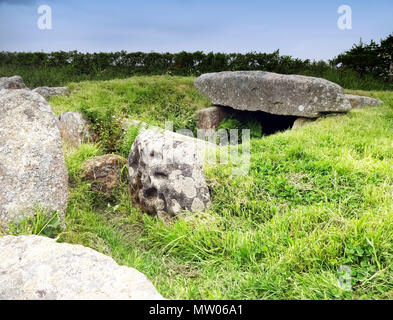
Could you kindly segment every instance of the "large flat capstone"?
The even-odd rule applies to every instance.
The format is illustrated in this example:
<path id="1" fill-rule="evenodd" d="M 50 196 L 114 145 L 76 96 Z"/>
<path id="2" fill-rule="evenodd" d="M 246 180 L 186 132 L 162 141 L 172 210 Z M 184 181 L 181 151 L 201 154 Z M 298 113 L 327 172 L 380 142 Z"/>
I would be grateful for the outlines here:
<path id="1" fill-rule="evenodd" d="M 0 300 L 162 300 L 162 297 L 147 278 L 137 270 L 123 266 L 119 266 L 113 259 L 86 247 L 62 243 L 58 243 L 51 239 L 37 236 L 6 236 L 0 239 Z"/>
<path id="2" fill-rule="evenodd" d="M 195 86 L 203 95 L 210 99 L 214 105 L 230 107 L 237 110 L 260 111 L 278 115 L 286 115 L 313 118 L 319 117 L 322 113 L 343 112 L 351 111 L 351 104 L 345 96 L 343 88 L 336 84 L 324 79 L 297 75 L 285 75 L 260 71 L 237 71 L 235 72 L 228 72 L 210 73 L 202 75 L 195 80 Z"/>

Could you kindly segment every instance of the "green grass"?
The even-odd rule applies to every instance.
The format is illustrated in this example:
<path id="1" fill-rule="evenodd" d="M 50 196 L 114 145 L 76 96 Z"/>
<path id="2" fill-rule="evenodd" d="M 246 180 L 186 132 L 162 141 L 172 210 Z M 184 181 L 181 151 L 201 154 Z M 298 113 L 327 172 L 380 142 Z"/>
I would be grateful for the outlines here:
<path id="1" fill-rule="evenodd" d="M 116 79 L 123 79 L 138 75 L 148 75 L 150 76 L 175 72 L 174 74 L 189 76 L 191 71 L 184 70 L 183 73 L 177 73 L 182 71 L 159 69 L 154 70 L 142 68 L 140 71 L 135 68 L 125 68 L 111 67 L 103 69 L 89 68 L 88 64 L 83 64 L 77 67 L 69 65 L 63 66 L 46 66 L 28 65 L 21 61 L 20 64 L 0 64 L 0 77 L 18 75 L 22 76 L 27 86 L 31 89 L 42 86 L 63 86 L 72 82 L 76 83 L 86 81 L 100 81 Z M 370 75 L 361 76 L 354 71 L 350 70 L 342 70 L 326 69 L 326 67 L 316 66 L 310 68 L 303 71 L 299 70 L 291 70 L 282 65 L 281 68 L 277 66 L 276 72 L 281 73 L 295 72 L 304 75 L 323 78 L 334 82 L 348 89 L 377 90 L 393 90 L 393 83 L 385 82 Z M 220 70 L 221 66 L 216 66 L 216 72 Z M 215 72 L 213 70 L 208 72 Z M 238 70 L 237 68 L 232 71 Z"/>
<path id="2" fill-rule="evenodd" d="M 75 83 L 69 84 L 72 94 L 68 97 L 56 97 L 50 100 L 56 114 L 69 111 L 80 111 L 90 121 L 98 136 L 98 140 L 105 151 L 121 153 L 124 148 L 122 137 L 121 124 L 119 120 L 126 117 L 143 121 L 150 124 L 165 127 L 165 121 L 173 122 L 175 130 L 185 128 L 196 131 L 196 110 L 210 106 L 209 101 L 196 92 L 193 86 L 193 77 L 156 76 L 140 76 L 124 80 L 98 81 Z"/>
<path id="3" fill-rule="evenodd" d="M 90 190 L 89 184 L 80 180 L 81 162 L 106 151 L 102 144 L 88 144 L 76 149 L 66 149 L 65 154 L 70 176 L 70 193 L 66 221 L 67 229 L 58 235 L 60 241 L 85 245 L 111 256 L 120 264 L 136 268 L 148 276 L 163 296 L 170 299 L 393 299 L 393 92 L 362 92 L 386 101 L 384 106 L 354 110 L 345 115 L 330 115 L 296 131 L 289 131 L 251 140 L 251 169 L 247 176 L 232 176 L 232 165 L 219 165 L 205 169 L 212 192 L 212 206 L 206 213 L 184 215 L 169 225 L 142 213 L 130 204 L 127 186 L 122 184 L 114 198 L 107 199 Z M 68 98 L 57 98 L 50 101 L 57 113 L 73 110 L 102 112 L 111 107 L 114 115 L 127 115 L 154 124 L 162 125 L 165 119 L 179 115 L 178 125 L 185 124 L 197 109 L 209 105 L 192 88 L 192 78 L 139 77 L 126 80 L 72 84 L 73 94 Z M 352 291 L 342 290 L 338 284 L 340 266 L 349 266 L 352 271 Z M 119 141 L 119 149 L 124 153 L 135 136 L 131 131 L 128 138 Z"/>
<path id="4" fill-rule="evenodd" d="M 43 86 L 63 86 L 68 84 L 71 82 L 77 82 L 99 80 L 107 80 L 125 78 L 132 76 L 128 70 L 117 70 L 109 69 L 88 74 L 73 70 L 73 69 L 68 66 L 49 67 L 41 66 L 42 67 L 23 65 L 20 66 L 16 65 L 0 65 L 0 77 L 8 77 L 16 75 L 22 76 L 27 87 L 32 89 Z"/>

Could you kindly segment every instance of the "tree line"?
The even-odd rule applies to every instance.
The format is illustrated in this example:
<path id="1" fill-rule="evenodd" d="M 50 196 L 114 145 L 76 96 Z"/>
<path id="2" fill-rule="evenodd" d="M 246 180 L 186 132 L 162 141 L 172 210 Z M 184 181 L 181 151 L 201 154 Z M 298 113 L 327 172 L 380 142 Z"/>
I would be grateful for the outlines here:
<path id="1" fill-rule="evenodd" d="M 28 53 L 24 52 L 0 52 L 0 65 L 9 65 L 41 68 L 56 67 L 65 67 L 79 74 L 92 74 L 101 72 L 108 69 L 118 69 L 122 72 L 146 74 L 168 74 L 188 76 L 193 75 L 198 75 L 209 72 L 247 70 L 262 70 L 287 74 L 300 72 L 311 69 L 319 69 L 323 70 L 329 68 L 328 63 L 303 60 L 281 55 L 278 50 L 272 53 L 258 53 L 254 52 L 245 54 L 234 53 L 230 54 L 220 53 L 204 53 L 200 51 L 191 53 L 187 52 L 173 53 L 158 53 L 154 52 L 148 53 L 141 52 L 129 53 L 125 51 L 106 53 L 83 53 L 75 51 L 67 52 L 62 51 L 49 53 L 37 52 Z"/>
<path id="2" fill-rule="evenodd" d="M 361 40 L 359 44 L 355 44 L 351 49 L 331 60 L 331 65 L 339 69 L 350 69 L 358 73 L 360 76 L 371 75 L 384 81 L 393 82 L 393 33 L 387 37 L 388 38 L 381 40 L 379 44 L 372 40 L 367 44 Z"/>
<path id="3" fill-rule="evenodd" d="M 361 42 L 342 54 L 327 62 L 298 59 L 290 56 L 280 54 L 279 50 L 272 53 L 261 53 L 253 52 L 245 54 L 235 53 L 221 53 L 187 52 L 183 51 L 178 53 L 135 52 L 131 53 L 125 51 L 105 53 L 83 53 L 76 51 L 67 52 L 61 51 L 48 53 L 40 52 L 0 52 L 0 76 L 6 76 L 17 74 L 24 76 L 30 85 L 39 85 L 46 79 L 48 85 L 64 84 L 71 81 L 94 80 L 103 80 L 115 78 L 122 78 L 134 75 L 160 75 L 164 74 L 184 76 L 197 76 L 201 74 L 210 72 L 248 70 L 258 70 L 288 74 L 299 74 L 326 78 L 350 89 L 391 89 L 393 85 L 393 34 L 378 43 L 372 41 L 368 44 Z"/>

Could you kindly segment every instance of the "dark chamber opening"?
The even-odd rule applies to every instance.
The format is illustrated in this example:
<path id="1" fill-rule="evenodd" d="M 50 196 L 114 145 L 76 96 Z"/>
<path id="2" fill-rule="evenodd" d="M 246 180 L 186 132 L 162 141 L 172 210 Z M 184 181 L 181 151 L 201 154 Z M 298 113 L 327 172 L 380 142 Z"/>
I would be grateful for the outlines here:
<path id="1" fill-rule="evenodd" d="M 251 112 L 249 111 L 242 111 L 246 113 L 245 116 L 249 118 L 252 117 L 260 123 L 262 127 L 262 131 L 263 135 L 270 135 L 279 132 L 285 131 L 292 128 L 294 123 L 299 117 L 294 116 L 276 115 L 260 111 Z"/>
<path id="2" fill-rule="evenodd" d="M 290 129 L 294 126 L 294 122 L 300 117 L 296 116 L 276 115 L 268 113 L 261 111 L 241 111 L 232 109 L 227 107 L 227 111 L 231 114 L 230 118 L 236 119 L 242 122 L 247 129 L 247 125 L 252 121 L 257 122 L 261 125 L 262 129 L 262 135 L 270 135 Z"/>

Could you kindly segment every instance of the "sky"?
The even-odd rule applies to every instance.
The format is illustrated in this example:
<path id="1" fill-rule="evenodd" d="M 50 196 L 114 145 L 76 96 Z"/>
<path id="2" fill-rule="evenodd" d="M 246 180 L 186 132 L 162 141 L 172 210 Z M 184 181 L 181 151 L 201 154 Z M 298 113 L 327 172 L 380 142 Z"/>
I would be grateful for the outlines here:
<path id="1" fill-rule="evenodd" d="M 166 52 L 193 51 L 237 53 L 256 52 L 272 52 L 279 49 L 281 54 L 303 59 L 320 60 L 328 60 L 349 49 L 362 38 L 365 43 L 372 39 L 378 41 L 393 33 L 393 0 L 277 0 L 273 1 L 261 0 L 131 0 L 42 0 L 0 0 L 0 51 L 41 51 L 48 52 L 61 50 L 65 51 L 76 50 L 83 52 L 109 52 L 125 50 L 129 52 L 141 51 L 148 52 Z M 40 30 L 37 23 L 41 15 L 37 11 L 40 5 L 49 5 L 52 12 L 52 30 Z M 341 30 L 338 26 L 339 13 L 338 8 L 342 5 L 349 5 L 352 10 L 352 29 Z"/>

